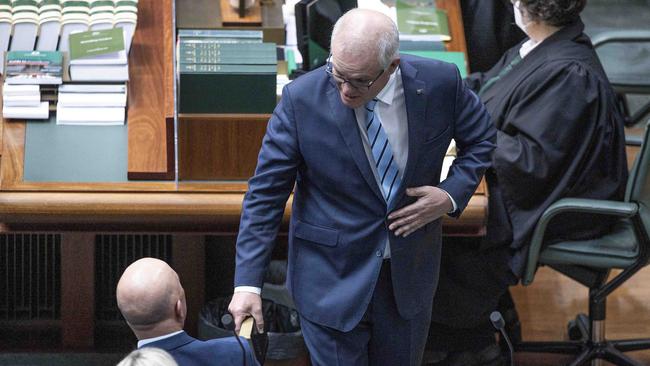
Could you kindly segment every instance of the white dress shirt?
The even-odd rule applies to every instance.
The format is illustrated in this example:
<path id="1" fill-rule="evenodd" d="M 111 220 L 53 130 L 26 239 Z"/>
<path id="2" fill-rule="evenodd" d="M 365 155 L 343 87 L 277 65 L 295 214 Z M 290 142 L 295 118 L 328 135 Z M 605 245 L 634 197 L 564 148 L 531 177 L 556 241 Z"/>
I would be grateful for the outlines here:
<path id="1" fill-rule="evenodd" d="M 178 331 L 161 336 L 152 338 L 148 338 L 144 339 L 138 341 L 137 346 L 137 348 L 140 348 L 146 344 L 154 342 L 174 336 L 183 332 L 183 330 L 179 330 L 181 331 Z"/>

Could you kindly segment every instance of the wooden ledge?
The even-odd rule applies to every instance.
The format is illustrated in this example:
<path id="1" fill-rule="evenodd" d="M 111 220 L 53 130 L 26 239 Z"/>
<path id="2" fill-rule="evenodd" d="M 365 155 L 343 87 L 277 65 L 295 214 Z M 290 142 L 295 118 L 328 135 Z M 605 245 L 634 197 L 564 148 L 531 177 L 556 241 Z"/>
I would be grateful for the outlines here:
<path id="1" fill-rule="evenodd" d="M 0 231 L 136 231 L 161 232 L 237 233 L 244 194 L 240 192 L 236 193 L 175 192 L 165 193 L 139 192 L 135 193 L 69 192 L 0 192 L 0 222 L 4 223 Z M 447 235 L 483 235 L 487 213 L 487 196 L 474 196 L 460 219 L 443 218 L 443 232 Z M 285 232 L 291 211 L 292 198 L 286 204 L 283 228 Z"/>

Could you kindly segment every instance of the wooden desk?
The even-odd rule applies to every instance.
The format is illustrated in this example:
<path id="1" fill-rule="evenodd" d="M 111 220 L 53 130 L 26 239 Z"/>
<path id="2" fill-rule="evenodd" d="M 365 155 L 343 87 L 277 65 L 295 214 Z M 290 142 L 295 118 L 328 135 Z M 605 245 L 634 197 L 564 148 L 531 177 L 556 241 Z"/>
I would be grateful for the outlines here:
<path id="1" fill-rule="evenodd" d="M 63 348 L 93 348 L 94 316 L 94 246 L 96 233 L 168 233 L 173 235 L 173 265 L 183 280 L 188 298 L 188 329 L 193 329 L 204 292 L 203 235 L 210 234 L 234 235 L 238 227 L 241 206 L 246 187 L 245 179 L 252 174 L 269 115 L 193 115 L 179 116 L 179 183 L 174 183 L 174 141 L 173 121 L 175 112 L 173 62 L 172 0 L 139 0 L 139 21 L 129 60 L 130 69 L 128 129 L 128 183 L 24 182 L 25 138 L 25 123 L 18 121 L 2 121 L 2 155 L 0 160 L 0 230 L 4 233 L 61 232 L 61 319 L 55 323 L 63 329 Z M 484 231 L 487 203 L 483 184 L 460 219 L 444 218 L 444 233 L 451 235 L 481 235 Z M 438 4 L 448 10 L 453 41 L 449 47 L 454 50 L 464 50 L 464 37 L 457 0 L 438 0 Z M 289 201 L 284 219 L 285 226 L 291 211 Z"/>

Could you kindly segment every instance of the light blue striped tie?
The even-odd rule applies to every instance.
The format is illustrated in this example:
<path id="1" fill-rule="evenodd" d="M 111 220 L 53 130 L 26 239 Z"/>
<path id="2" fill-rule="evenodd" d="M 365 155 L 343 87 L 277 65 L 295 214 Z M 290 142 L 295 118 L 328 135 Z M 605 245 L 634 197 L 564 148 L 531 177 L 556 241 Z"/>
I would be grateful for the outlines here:
<path id="1" fill-rule="evenodd" d="M 366 126 L 368 139 L 371 147 L 375 165 L 376 166 L 384 197 L 387 204 L 394 195 L 401 180 L 398 168 L 394 158 L 392 149 L 382 125 L 378 114 L 373 113 L 377 102 L 376 98 L 366 104 Z"/>

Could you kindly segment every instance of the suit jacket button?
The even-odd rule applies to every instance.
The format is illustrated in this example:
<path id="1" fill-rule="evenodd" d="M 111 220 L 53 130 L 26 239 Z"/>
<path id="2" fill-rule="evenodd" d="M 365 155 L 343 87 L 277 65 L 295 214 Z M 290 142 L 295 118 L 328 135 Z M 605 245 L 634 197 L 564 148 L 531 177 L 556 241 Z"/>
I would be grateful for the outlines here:
<path id="1" fill-rule="evenodd" d="M 383 255 L 381 250 L 377 250 L 376 252 L 376 256 L 378 257 L 382 257 L 382 255 Z"/>

